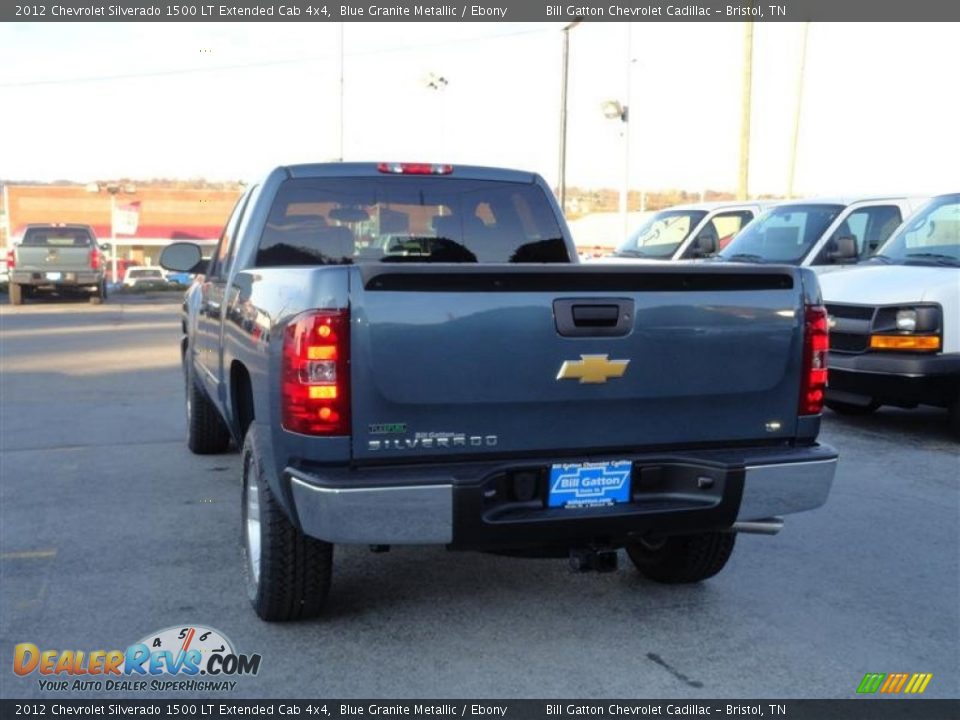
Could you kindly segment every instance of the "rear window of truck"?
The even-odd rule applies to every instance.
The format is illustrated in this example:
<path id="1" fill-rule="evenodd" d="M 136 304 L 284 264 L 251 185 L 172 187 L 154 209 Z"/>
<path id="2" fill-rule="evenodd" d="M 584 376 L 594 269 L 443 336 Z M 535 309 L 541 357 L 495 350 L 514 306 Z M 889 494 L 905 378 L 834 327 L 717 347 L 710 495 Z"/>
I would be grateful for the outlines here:
<path id="1" fill-rule="evenodd" d="M 571 261 L 551 205 L 538 185 L 441 177 L 386 176 L 381 178 L 301 178 L 285 180 L 274 202 L 258 248 L 255 265 L 259 267 L 328 264 L 424 262 L 461 263 L 567 263 Z"/>
<path id="2" fill-rule="evenodd" d="M 87 230 L 80 228 L 62 228 L 53 227 L 49 228 L 28 228 L 25 232 L 21 245 L 26 246 L 86 247 L 90 247 L 92 240 L 91 235 Z"/>

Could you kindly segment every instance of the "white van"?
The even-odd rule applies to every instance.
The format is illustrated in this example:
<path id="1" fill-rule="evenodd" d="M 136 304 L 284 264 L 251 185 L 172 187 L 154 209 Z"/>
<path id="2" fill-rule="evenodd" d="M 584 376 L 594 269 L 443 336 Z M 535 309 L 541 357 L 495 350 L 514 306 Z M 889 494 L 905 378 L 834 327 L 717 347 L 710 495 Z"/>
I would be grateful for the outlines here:
<path id="1" fill-rule="evenodd" d="M 960 193 L 936 197 L 911 218 L 878 251 L 873 259 L 861 266 L 821 277 L 820 281 L 830 323 L 829 381 L 826 406 L 842 414 L 866 414 L 885 404 L 903 407 L 927 405 L 949 408 L 954 432 L 960 438 Z"/>
<path id="2" fill-rule="evenodd" d="M 727 201 L 678 205 L 654 213 L 619 245 L 612 256 L 597 258 L 596 262 L 634 262 L 638 260 L 672 260 L 705 258 L 713 255 L 719 250 L 727 246 L 743 228 L 773 203 L 754 201 L 733 202 Z"/>
<path id="3" fill-rule="evenodd" d="M 884 197 L 863 199 L 844 198 L 799 200 L 780 203 L 754 222 L 717 254 L 717 259 L 738 262 L 764 262 L 808 266 L 819 272 L 827 272 L 867 259 L 890 237 L 903 220 L 922 205 L 928 198 Z"/>

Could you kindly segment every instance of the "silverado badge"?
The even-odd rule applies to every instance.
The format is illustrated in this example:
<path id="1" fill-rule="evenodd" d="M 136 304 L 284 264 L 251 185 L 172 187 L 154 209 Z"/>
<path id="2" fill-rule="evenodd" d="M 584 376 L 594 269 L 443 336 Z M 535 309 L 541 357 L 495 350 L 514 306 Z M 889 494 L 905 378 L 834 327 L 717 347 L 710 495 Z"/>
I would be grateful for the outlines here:
<path id="1" fill-rule="evenodd" d="M 610 378 L 622 377 L 625 373 L 630 360 L 609 360 L 607 354 L 597 355 L 582 355 L 578 361 L 564 361 L 556 376 L 556 380 L 569 379 L 579 379 L 580 384 L 589 383 L 604 383 Z"/>

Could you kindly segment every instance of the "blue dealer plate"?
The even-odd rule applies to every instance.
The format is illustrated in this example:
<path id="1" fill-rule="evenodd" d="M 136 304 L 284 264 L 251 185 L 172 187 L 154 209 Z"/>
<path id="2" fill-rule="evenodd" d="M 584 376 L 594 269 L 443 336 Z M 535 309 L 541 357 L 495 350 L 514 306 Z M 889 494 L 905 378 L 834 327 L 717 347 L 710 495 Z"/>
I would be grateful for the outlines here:
<path id="1" fill-rule="evenodd" d="M 548 507 L 591 507 L 611 505 L 618 503 L 628 502 L 630 498 L 631 461 L 622 460 L 605 462 L 555 464 L 551 465 L 548 499 Z"/>

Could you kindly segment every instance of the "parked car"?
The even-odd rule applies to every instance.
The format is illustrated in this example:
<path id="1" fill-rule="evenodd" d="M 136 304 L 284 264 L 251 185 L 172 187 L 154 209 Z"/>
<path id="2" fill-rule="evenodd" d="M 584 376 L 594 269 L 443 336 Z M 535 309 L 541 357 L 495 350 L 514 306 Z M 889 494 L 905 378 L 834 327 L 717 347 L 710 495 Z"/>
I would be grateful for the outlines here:
<path id="1" fill-rule="evenodd" d="M 89 293 L 91 302 L 101 303 L 107 295 L 105 272 L 107 244 L 99 244 L 91 226 L 76 224 L 32 224 L 25 227 L 21 240 L 7 252 L 7 264 L 10 275 L 9 296 L 11 305 L 20 305 L 24 299 L 43 292 Z"/>
<path id="2" fill-rule="evenodd" d="M 194 277 L 192 274 L 184 272 L 180 273 L 174 272 L 169 272 L 165 274 L 166 281 L 172 285 L 179 287 L 188 287 L 192 282 Z"/>
<path id="3" fill-rule="evenodd" d="M 860 266 L 821 278 L 831 325 L 827 406 L 840 414 L 867 414 L 884 405 L 907 407 L 927 405 L 949 408 L 953 430 L 960 439 L 960 193 L 937 197 L 910 219 L 879 249 L 874 259 Z"/>
<path id="4" fill-rule="evenodd" d="M 670 260 L 708 258 L 727 246 L 747 224 L 772 204 L 765 202 L 711 202 L 675 206 L 655 213 L 621 243 L 611 256 L 593 260 L 599 262 L 629 262 L 637 260 Z"/>
<path id="5" fill-rule="evenodd" d="M 168 285 L 163 268 L 158 266 L 137 266 L 128 268 L 123 279 L 123 286 L 132 289 L 165 289 Z"/>
<path id="6" fill-rule="evenodd" d="M 577 569 L 614 569 L 621 546 L 644 576 L 666 583 L 691 583 L 711 577 L 725 567 L 738 532 L 775 533 L 783 523 L 778 516 L 819 507 L 829 495 L 837 452 L 817 442 L 826 369 L 826 319 L 815 274 L 803 268 L 668 263 L 616 267 L 578 264 L 573 240 L 548 185 L 537 174 L 501 169 L 443 165 L 349 163 L 280 167 L 249 189 L 230 216 L 213 261 L 204 262 L 198 245 L 177 242 L 164 249 L 160 262 L 170 271 L 203 273 L 185 294 L 182 326 L 189 448 L 198 454 L 225 452 L 232 439 L 242 448 L 242 545 L 247 594 L 260 618 L 285 621 L 321 612 L 331 583 L 334 545 L 441 544 L 453 549 L 564 549 Z M 388 247 L 405 233 L 414 247 L 410 254 L 361 255 L 354 241 L 360 229 L 368 235 L 389 234 L 389 244 L 368 238 L 368 247 Z M 303 220 L 304 207 L 324 212 L 326 223 Z"/>
<path id="7" fill-rule="evenodd" d="M 748 262 L 783 263 L 810 267 L 819 272 L 828 272 L 860 261 L 872 255 L 890 236 L 907 216 L 925 202 L 924 198 L 886 197 L 866 199 L 821 199 L 792 201 L 778 204 L 752 223 L 732 242 L 717 254 L 717 260 Z"/>

